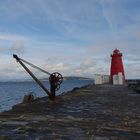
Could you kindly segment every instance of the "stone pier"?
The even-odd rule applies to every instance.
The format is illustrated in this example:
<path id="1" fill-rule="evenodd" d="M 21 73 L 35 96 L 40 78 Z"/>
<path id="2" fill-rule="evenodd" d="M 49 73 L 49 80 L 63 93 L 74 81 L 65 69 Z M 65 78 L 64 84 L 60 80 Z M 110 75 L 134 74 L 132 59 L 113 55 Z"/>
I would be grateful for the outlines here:
<path id="1" fill-rule="evenodd" d="M 55 101 L 51 101 L 46 97 L 38 99 L 30 103 L 25 104 L 23 103 L 14 106 L 12 110 L 6 112 L 0 113 L 0 140 L 140 140 L 140 94 L 138 94 L 134 91 L 125 86 L 101 85 L 90 85 L 79 88 L 76 88 L 69 92 L 57 97 Z"/>

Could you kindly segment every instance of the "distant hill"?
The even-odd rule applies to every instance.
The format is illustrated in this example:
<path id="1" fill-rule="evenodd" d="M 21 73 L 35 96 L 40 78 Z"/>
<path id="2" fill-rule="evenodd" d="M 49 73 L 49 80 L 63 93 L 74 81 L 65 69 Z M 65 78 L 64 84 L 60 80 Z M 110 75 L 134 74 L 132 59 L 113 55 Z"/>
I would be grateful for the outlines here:
<path id="1" fill-rule="evenodd" d="M 83 77 L 70 76 L 66 76 L 62 78 L 64 78 L 64 80 L 93 80 L 91 78 Z"/>

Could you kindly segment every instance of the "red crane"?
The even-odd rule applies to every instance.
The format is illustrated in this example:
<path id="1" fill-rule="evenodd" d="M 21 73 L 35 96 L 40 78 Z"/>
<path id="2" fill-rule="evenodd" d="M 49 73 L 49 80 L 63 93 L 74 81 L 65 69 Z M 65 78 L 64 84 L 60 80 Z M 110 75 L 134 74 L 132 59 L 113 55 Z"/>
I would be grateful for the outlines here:
<path id="1" fill-rule="evenodd" d="M 55 98 L 55 91 L 59 90 L 61 84 L 63 80 L 63 78 L 61 74 L 57 72 L 52 73 L 52 74 L 38 67 L 33 64 L 32 64 L 29 62 L 25 60 L 20 58 L 15 54 L 13 54 L 13 56 L 17 61 L 18 62 L 22 65 L 22 66 L 29 74 L 35 81 L 48 95 L 51 100 L 54 100 Z M 49 79 L 50 87 L 50 91 L 46 88 L 40 80 L 30 71 L 24 63 L 25 63 L 36 69 L 40 70 L 42 72 L 47 73 L 45 74 L 50 75 Z"/>

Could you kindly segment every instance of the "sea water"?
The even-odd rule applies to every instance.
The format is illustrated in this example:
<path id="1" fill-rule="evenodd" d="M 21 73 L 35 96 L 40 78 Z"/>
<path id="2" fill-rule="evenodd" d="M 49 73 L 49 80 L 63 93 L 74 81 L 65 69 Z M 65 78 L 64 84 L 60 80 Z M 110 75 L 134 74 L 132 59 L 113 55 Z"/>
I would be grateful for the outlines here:
<path id="1" fill-rule="evenodd" d="M 31 93 L 36 97 L 43 97 L 48 95 L 33 81 L 27 81 L 25 82 L 0 82 L 0 112 L 6 111 L 11 109 L 13 105 L 20 103 L 23 101 L 24 95 Z M 85 80 L 64 80 L 62 84 L 61 83 L 61 88 L 55 93 L 58 95 L 59 95 L 64 92 L 70 91 L 71 90 L 75 87 L 79 87 L 90 84 L 92 84 L 95 82 L 92 80 L 87 80 L 83 79 Z M 48 81 L 44 81 L 43 83 L 47 88 L 49 91 L 49 83 Z"/>

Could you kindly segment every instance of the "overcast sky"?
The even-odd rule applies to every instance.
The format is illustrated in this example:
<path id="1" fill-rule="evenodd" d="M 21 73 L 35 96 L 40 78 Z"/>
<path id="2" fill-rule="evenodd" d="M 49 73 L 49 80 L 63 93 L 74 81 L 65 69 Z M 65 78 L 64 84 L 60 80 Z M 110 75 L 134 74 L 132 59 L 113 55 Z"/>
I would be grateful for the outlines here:
<path id="1" fill-rule="evenodd" d="M 29 76 L 17 62 L 12 58 L 12 54 L 15 53 L 21 57 L 41 67 L 50 72 L 54 72 L 57 71 L 61 73 L 65 76 L 78 76 L 93 77 L 95 73 L 110 74 L 110 55 L 115 48 L 118 48 L 123 54 L 123 60 L 126 76 L 126 78 L 140 78 L 140 0 L 0 0 L 0 80 L 29 78 Z M 46 76 L 32 69 L 40 78 Z"/>

